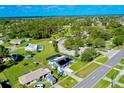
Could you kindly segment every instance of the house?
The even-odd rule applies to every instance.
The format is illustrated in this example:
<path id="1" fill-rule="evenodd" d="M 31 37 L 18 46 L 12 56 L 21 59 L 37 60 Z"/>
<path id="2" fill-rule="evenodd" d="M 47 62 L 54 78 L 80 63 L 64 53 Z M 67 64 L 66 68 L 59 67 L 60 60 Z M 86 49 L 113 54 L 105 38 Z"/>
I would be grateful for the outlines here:
<path id="1" fill-rule="evenodd" d="M 12 44 L 18 45 L 24 43 L 26 41 L 23 39 L 14 39 L 9 42 Z"/>
<path id="2" fill-rule="evenodd" d="M 50 75 L 49 74 L 46 78 L 46 80 L 52 84 L 52 85 L 56 83 L 57 82 L 56 78 Z"/>
<path id="3" fill-rule="evenodd" d="M 18 54 L 11 54 L 9 57 L 13 58 L 15 61 L 18 61 L 22 59 L 24 57 L 22 55 Z"/>
<path id="4" fill-rule="evenodd" d="M 2 41 L 4 43 L 9 42 L 9 39 L 5 38 L 3 38 Z"/>
<path id="5" fill-rule="evenodd" d="M 57 69 L 58 73 L 61 75 L 65 75 L 65 71 L 64 71 L 66 67 L 67 67 L 75 61 L 71 58 L 66 56 L 63 56 L 58 54 L 56 55 L 55 55 L 51 57 L 50 57 L 47 59 L 48 63 L 53 69 Z"/>
<path id="6" fill-rule="evenodd" d="M 22 85 L 26 85 L 36 81 L 40 79 L 46 78 L 46 76 L 51 74 L 51 72 L 48 68 L 42 69 L 44 68 L 40 68 L 36 70 L 28 73 L 20 77 L 19 76 L 19 81 Z"/>
<path id="7" fill-rule="evenodd" d="M 25 51 L 42 51 L 43 50 L 43 46 L 40 46 L 36 44 L 32 44 L 30 43 L 25 47 Z"/>

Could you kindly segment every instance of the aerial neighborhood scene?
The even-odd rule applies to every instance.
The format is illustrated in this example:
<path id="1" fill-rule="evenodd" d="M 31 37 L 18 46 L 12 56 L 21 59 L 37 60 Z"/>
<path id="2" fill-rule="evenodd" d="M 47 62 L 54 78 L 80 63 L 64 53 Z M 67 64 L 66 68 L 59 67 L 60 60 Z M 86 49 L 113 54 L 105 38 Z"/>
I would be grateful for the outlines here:
<path id="1" fill-rule="evenodd" d="M 1 18 L 0 21 L 0 87 L 3 88 L 124 88 L 124 16 L 109 16 L 58 16 L 36 17 L 30 17 L 26 18 L 26 17 L 19 18 L 15 17 L 11 18 L 10 17 L 6 18 Z M 55 8 L 54 6 L 51 7 Z"/>

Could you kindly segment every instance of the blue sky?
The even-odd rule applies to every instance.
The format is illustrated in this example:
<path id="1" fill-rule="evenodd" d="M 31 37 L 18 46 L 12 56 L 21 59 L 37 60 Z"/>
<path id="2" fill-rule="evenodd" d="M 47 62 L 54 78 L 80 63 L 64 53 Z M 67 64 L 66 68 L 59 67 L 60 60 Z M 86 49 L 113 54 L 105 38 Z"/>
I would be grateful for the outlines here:
<path id="1" fill-rule="evenodd" d="M 115 15 L 113 14 L 117 15 L 124 14 L 124 5 L 115 5 L 117 6 L 111 5 L 32 5 L 34 6 L 30 5 L 0 5 L 0 17 L 20 17 L 37 16 L 69 16 L 78 15 L 82 16 L 89 15 Z"/>

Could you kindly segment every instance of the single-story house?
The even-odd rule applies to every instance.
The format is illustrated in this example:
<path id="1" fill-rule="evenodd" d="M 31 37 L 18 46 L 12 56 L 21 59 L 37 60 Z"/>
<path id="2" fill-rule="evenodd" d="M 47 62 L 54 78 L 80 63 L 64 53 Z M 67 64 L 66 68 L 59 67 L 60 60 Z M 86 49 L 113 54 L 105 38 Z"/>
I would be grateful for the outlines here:
<path id="1" fill-rule="evenodd" d="M 30 43 L 25 47 L 25 51 L 42 51 L 43 50 L 43 46 L 37 45 L 38 44 L 33 44 Z"/>
<path id="2" fill-rule="evenodd" d="M 56 78 L 50 75 L 47 75 L 46 80 L 52 84 L 52 85 L 56 83 L 57 82 Z"/>
<path id="3" fill-rule="evenodd" d="M 19 54 L 11 54 L 10 57 L 12 58 L 16 61 L 17 61 L 23 58 L 23 56 Z"/>
<path id="4" fill-rule="evenodd" d="M 40 68 L 36 70 L 26 74 L 20 77 L 19 78 L 19 82 L 23 85 L 30 84 L 30 83 L 38 80 L 44 78 L 46 78 L 47 75 L 51 74 L 51 72 L 48 68 L 42 69 L 44 68 Z"/>
<path id="5" fill-rule="evenodd" d="M 12 44 L 18 45 L 24 43 L 26 41 L 23 39 L 14 39 L 9 42 Z"/>
<path id="6" fill-rule="evenodd" d="M 3 38 L 2 41 L 4 43 L 9 42 L 9 39 L 5 38 Z"/>
<path id="7" fill-rule="evenodd" d="M 70 64 L 74 63 L 74 60 L 71 58 L 66 56 L 58 55 L 59 54 L 55 55 L 47 59 L 48 63 L 53 69 L 57 69 L 59 74 L 61 75 L 65 75 L 64 69 L 70 65 Z"/>

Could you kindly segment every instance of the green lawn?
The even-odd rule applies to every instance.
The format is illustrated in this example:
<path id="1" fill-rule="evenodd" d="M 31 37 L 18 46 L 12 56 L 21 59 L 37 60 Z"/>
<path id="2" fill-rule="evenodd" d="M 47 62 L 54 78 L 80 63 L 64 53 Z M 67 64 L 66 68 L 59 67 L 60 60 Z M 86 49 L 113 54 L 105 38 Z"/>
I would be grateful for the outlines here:
<path id="1" fill-rule="evenodd" d="M 102 63 L 104 63 L 108 61 L 108 57 L 101 57 L 99 58 L 95 61 Z"/>
<path id="2" fill-rule="evenodd" d="M 124 88 L 118 85 L 114 85 L 113 88 Z"/>
<path id="3" fill-rule="evenodd" d="M 78 83 L 76 80 L 70 77 L 68 77 L 68 78 L 64 80 L 64 81 L 59 83 L 59 85 L 60 85 L 65 88 L 71 88 Z"/>
<path id="4" fill-rule="evenodd" d="M 82 69 L 76 73 L 76 75 L 82 78 L 83 78 L 87 76 L 99 67 L 100 65 L 95 63 L 91 63 L 91 64 Z"/>
<path id="5" fill-rule="evenodd" d="M 86 62 L 76 61 L 75 63 L 70 66 L 70 70 L 71 68 L 74 72 L 75 71 L 79 69 L 87 64 Z"/>
<path id="6" fill-rule="evenodd" d="M 124 48 L 124 46 L 118 46 L 114 47 L 115 50 L 119 50 Z"/>
<path id="7" fill-rule="evenodd" d="M 23 75 L 27 72 L 32 71 L 41 67 L 47 67 L 47 63 L 46 58 L 48 58 L 48 57 L 53 55 L 57 53 L 54 51 L 54 46 L 53 48 L 52 44 L 49 43 L 47 39 L 44 40 L 32 40 L 31 42 L 42 45 L 46 46 L 45 47 L 45 49 L 41 52 L 37 52 L 35 56 L 33 58 L 26 60 L 24 60 L 15 65 L 11 66 L 13 67 L 8 68 L 2 72 L 10 82 L 10 83 L 12 86 L 13 87 L 21 87 L 18 81 L 18 77 Z M 24 53 L 24 49 L 19 49 L 12 52 L 13 53 L 17 53 L 22 54 Z M 33 63 L 34 61 L 37 62 L 41 62 L 41 64 L 37 66 Z M 24 66 L 24 63 L 28 63 L 28 65 Z"/>
<path id="8" fill-rule="evenodd" d="M 111 83 L 110 82 L 105 80 L 102 80 L 98 82 L 94 87 L 95 88 L 107 88 Z"/>
<path id="9" fill-rule="evenodd" d="M 121 70 L 124 68 L 123 66 L 117 65 L 114 67 L 117 68 Z"/>
<path id="10" fill-rule="evenodd" d="M 120 63 L 123 64 L 124 64 L 124 58 L 122 59 L 121 59 Z"/>
<path id="11" fill-rule="evenodd" d="M 113 69 L 106 75 L 108 78 L 115 79 L 119 72 L 119 71 Z"/>
<path id="12" fill-rule="evenodd" d="M 119 82 L 124 84 L 124 74 L 119 80 Z"/>
<path id="13" fill-rule="evenodd" d="M 0 82 L 4 81 L 2 80 L 7 80 L 6 75 L 5 77 L 4 73 L 1 72 L 0 75 Z"/>

